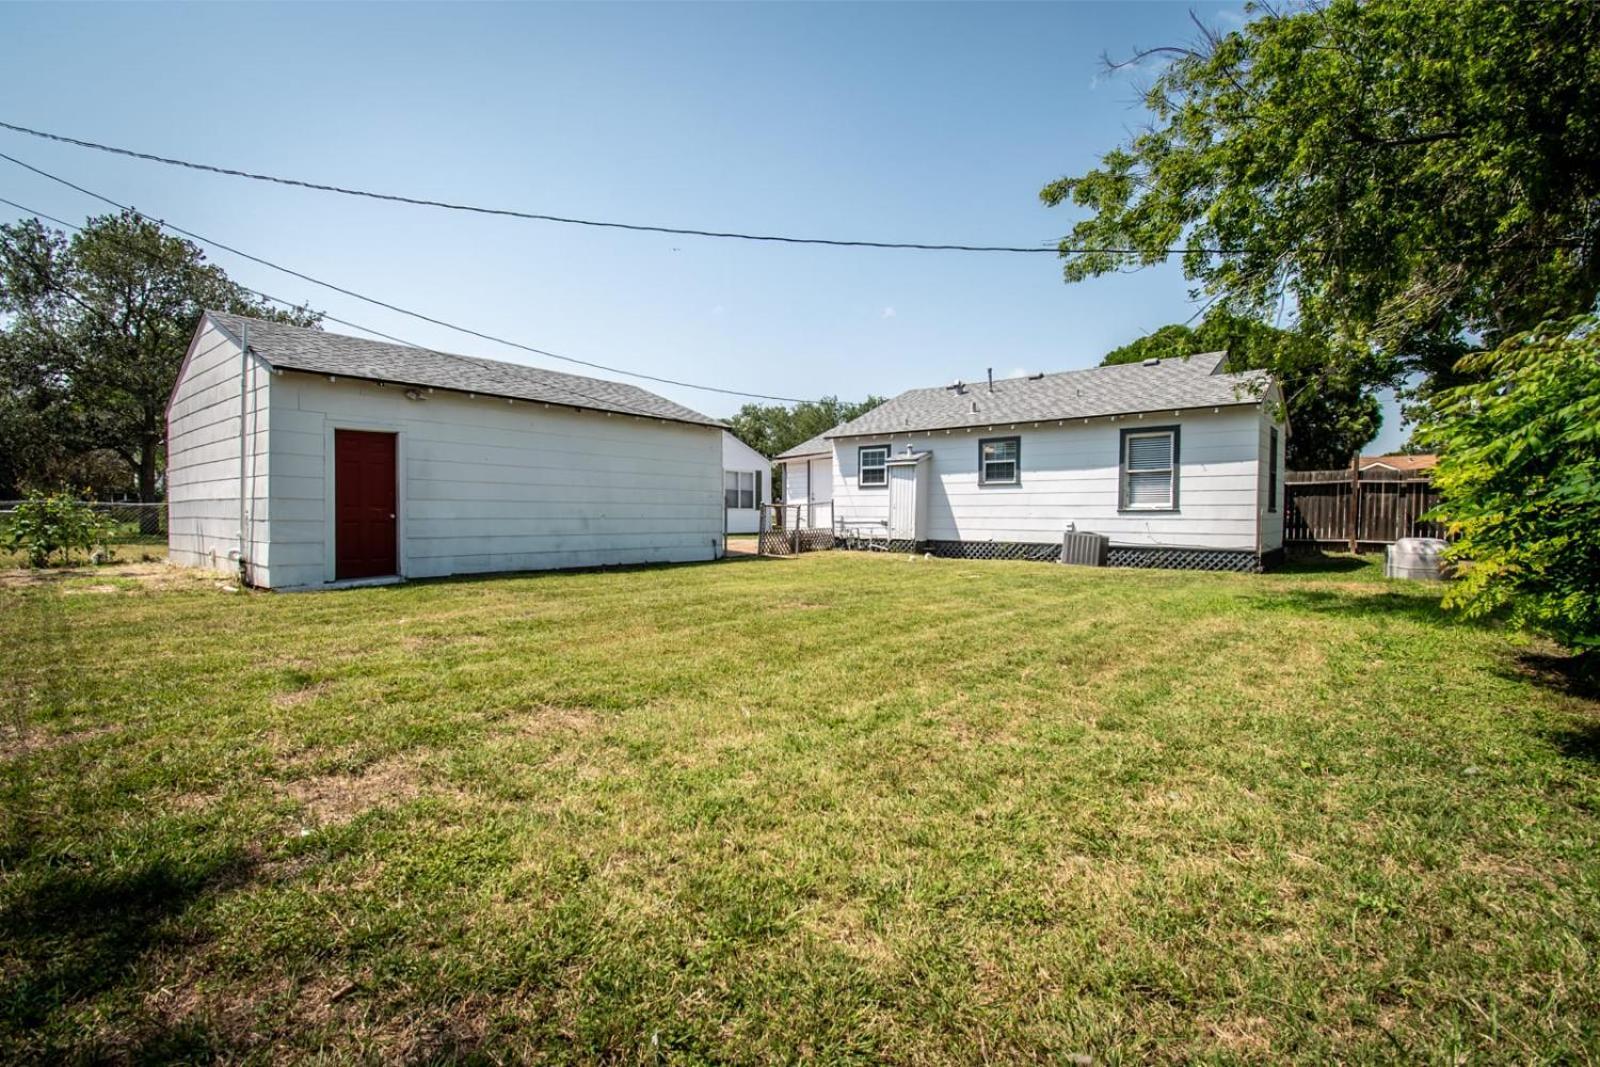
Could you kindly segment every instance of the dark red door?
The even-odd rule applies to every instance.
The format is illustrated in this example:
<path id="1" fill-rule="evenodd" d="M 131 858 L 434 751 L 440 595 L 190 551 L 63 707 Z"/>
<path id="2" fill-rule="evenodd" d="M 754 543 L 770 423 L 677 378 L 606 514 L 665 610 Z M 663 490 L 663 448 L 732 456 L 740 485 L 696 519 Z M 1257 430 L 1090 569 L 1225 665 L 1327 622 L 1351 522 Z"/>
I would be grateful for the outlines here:
<path id="1" fill-rule="evenodd" d="M 394 575 L 397 571 L 396 478 L 396 439 L 395 434 L 335 429 L 336 576 L 337 580 Z"/>

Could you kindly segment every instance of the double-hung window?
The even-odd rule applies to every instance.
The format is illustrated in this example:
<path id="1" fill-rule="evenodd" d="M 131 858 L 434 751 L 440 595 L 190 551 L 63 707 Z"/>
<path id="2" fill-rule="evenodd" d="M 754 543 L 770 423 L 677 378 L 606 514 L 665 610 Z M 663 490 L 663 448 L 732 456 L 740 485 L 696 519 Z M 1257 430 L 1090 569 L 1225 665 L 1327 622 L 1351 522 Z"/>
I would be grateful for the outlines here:
<path id="1" fill-rule="evenodd" d="M 1020 437 L 1014 437 L 979 440 L 980 485 L 1006 485 L 1017 484 L 1020 479 Z"/>
<path id="2" fill-rule="evenodd" d="M 729 509 L 752 509 L 756 507 L 757 485 L 757 474 L 753 472 L 725 471 L 725 506 Z"/>
<path id="3" fill-rule="evenodd" d="M 1176 510 L 1178 505 L 1178 431 L 1175 427 L 1147 430 L 1123 430 L 1122 438 L 1120 507 L 1124 510 L 1167 511 Z"/>
<path id="4" fill-rule="evenodd" d="M 858 451 L 858 482 L 861 487 L 881 487 L 887 485 L 887 464 L 889 456 L 889 446 L 863 446 Z"/>

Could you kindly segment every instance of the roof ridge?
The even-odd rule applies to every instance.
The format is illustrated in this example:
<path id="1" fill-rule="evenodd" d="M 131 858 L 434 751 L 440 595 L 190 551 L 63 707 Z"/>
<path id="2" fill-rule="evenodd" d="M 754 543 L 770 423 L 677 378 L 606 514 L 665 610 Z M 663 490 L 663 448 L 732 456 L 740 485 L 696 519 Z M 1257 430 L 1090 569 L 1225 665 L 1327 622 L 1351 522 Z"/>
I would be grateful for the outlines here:
<path id="1" fill-rule="evenodd" d="M 266 335 L 281 332 L 304 342 L 299 353 L 263 351 L 260 337 L 251 337 L 251 349 L 271 363 L 288 365 L 289 369 L 308 369 L 294 363 L 329 363 L 367 358 L 389 363 L 381 380 L 492 395 L 720 427 L 725 424 L 634 384 L 475 355 L 344 334 L 209 308 L 203 313 L 227 330 L 241 323 L 259 324 Z M 419 356 L 433 357 L 461 367 L 456 376 L 477 374 L 483 378 L 479 382 L 446 381 L 449 371 L 401 366 L 408 360 L 414 363 Z M 370 379 L 374 375 L 330 366 L 315 371 Z M 593 391 L 619 394 L 611 397 L 591 395 Z M 338 354 L 339 346 L 361 349 Z M 495 393 L 496 387 L 517 392 Z"/>

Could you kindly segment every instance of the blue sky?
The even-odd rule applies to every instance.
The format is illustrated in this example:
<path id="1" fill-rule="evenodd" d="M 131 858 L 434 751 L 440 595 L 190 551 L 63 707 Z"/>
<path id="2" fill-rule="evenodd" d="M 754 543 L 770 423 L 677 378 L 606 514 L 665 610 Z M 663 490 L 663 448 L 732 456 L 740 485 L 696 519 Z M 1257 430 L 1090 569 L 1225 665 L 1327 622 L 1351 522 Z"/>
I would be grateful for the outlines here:
<path id="1" fill-rule="evenodd" d="M 892 240 L 1031 245 L 1058 238 L 1075 215 L 1039 204 L 1037 190 L 1054 177 L 1083 170 L 1144 120 L 1135 79 L 1103 74 L 1099 56 L 1191 37 L 1190 10 L 1218 25 L 1238 18 L 1239 4 L 977 5 L 0 6 L 0 117 L 13 122 L 162 154 L 364 188 L 557 214 L 701 228 Z M 382 299 L 568 355 L 666 376 L 785 396 L 888 394 L 959 378 L 1092 366 L 1108 349 L 1196 312 L 1181 272 L 1170 267 L 1064 285 L 1054 257 L 786 247 L 596 230 L 388 205 L 190 172 L 0 133 L 0 150 L 199 233 Z M 218 252 L 213 257 L 243 283 L 433 347 L 581 371 L 404 318 Z M 89 199 L 0 161 L 0 195 L 74 222 L 98 210 Z M 660 386 L 659 391 L 710 415 L 731 415 L 738 398 Z M 1377 448 L 1404 438 L 1390 407 Z"/>

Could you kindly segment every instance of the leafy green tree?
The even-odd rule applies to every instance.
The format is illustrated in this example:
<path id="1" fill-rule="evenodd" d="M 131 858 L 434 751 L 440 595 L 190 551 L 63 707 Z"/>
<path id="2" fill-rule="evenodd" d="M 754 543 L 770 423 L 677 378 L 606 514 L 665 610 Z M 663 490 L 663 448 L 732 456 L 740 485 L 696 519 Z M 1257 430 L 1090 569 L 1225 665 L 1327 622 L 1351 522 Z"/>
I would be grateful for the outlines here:
<path id="1" fill-rule="evenodd" d="M 1594 308 L 1600 277 L 1600 5 L 1573 0 L 1520 4 L 1474 0 L 1334 0 L 1285 13 L 1254 6 L 1251 21 L 1235 32 L 1203 31 L 1191 45 L 1150 50 L 1135 58 L 1167 60 L 1144 94 L 1153 121 L 1082 174 L 1051 182 L 1040 193 L 1045 203 L 1088 209 L 1061 244 L 1068 282 L 1165 261 L 1170 247 L 1181 247 L 1184 272 L 1228 311 L 1266 321 L 1287 307 L 1305 333 L 1333 338 L 1335 356 L 1381 352 L 1389 375 L 1421 370 L 1442 388 L 1454 384 L 1464 350 Z"/>
<path id="2" fill-rule="evenodd" d="M 166 403 L 200 312 L 213 309 L 314 326 L 321 315 L 302 307 L 283 312 L 249 295 L 191 243 L 165 234 L 158 225 L 132 212 L 93 217 L 71 238 L 32 219 L 0 226 L 0 428 L 27 427 L 45 436 L 46 445 L 9 461 L 16 470 L 0 470 L 0 481 L 10 478 L 14 486 L 42 481 L 61 454 L 108 449 L 132 469 L 141 501 L 159 500 Z"/>
<path id="3" fill-rule="evenodd" d="M 1419 431 L 1419 439 L 1439 450 L 1440 460 L 1433 479 L 1443 498 L 1435 513 L 1457 537 L 1448 554 L 1463 563 L 1461 577 L 1446 593 L 1445 603 L 1471 615 L 1483 615 L 1505 607 L 1516 624 L 1548 633 L 1594 662 L 1594 650 L 1600 647 L 1600 318 L 1585 316 L 1509 338 L 1496 349 L 1467 356 L 1461 371 L 1480 380 L 1441 391 L 1434 399 L 1430 418 Z"/>
<path id="4" fill-rule="evenodd" d="M 773 457 L 844 422 L 857 418 L 883 403 L 885 398 L 870 396 L 859 402 L 841 401 L 837 396 L 826 396 L 817 401 L 809 401 L 789 406 L 777 404 L 764 405 L 751 403 L 744 406 L 728 421 L 735 436 L 766 456 Z"/>
<path id="5" fill-rule="evenodd" d="M 1215 310 L 1195 329 L 1182 324 L 1167 325 L 1107 354 L 1101 365 L 1136 363 L 1148 358 L 1170 358 L 1212 351 L 1227 351 L 1229 370 L 1267 369 L 1275 374 L 1284 387 L 1291 426 L 1286 463 L 1291 469 L 1318 470 L 1344 467 L 1374 437 L 1381 423 L 1381 408 L 1370 386 L 1362 379 L 1363 362 L 1354 356 L 1338 357 L 1325 339 Z"/>

